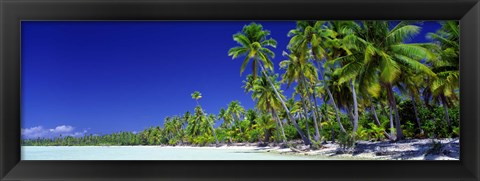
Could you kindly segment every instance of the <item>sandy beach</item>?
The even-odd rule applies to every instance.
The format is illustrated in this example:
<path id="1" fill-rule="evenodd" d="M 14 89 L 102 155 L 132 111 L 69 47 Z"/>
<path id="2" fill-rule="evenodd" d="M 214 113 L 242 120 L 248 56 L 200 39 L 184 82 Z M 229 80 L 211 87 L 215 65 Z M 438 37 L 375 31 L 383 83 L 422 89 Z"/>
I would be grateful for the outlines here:
<path id="1" fill-rule="evenodd" d="M 342 150 L 338 144 L 329 142 L 323 145 L 321 149 L 317 150 L 311 150 L 305 147 L 298 147 L 301 149 L 294 150 L 287 148 L 274 148 L 271 150 L 283 154 L 319 155 L 338 158 L 351 159 L 386 160 L 459 160 L 460 155 L 460 151 L 459 139 L 413 139 L 409 140 L 404 140 L 397 142 L 384 141 L 380 142 L 358 141 L 354 149 Z"/>
<path id="2" fill-rule="evenodd" d="M 223 144 L 217 146 L 213 145 L 198 147 L 200 146 L 187 146 L 183 145 L 179 146 L 152 146 L 150 147 L 173 148 L 181 148 L 210 149 L 233 150 L 253 150 L 263 152 L 267 152 L 275 154 L 314 156 L 328 157 L 337 160 L 459 160 L 460 152 L 460 147 L 459 139 L 412 139 L 395 142 L 385 141 L 372 142 L 368 141 L 357 141 L 355 148 L 343 150 L 337 143 L 326 142 L 320 149 L 315 150 L 311 149 L 307 146 L 299 144 L 294 147 L 281 147 L 273 144 L 267 145 L 261 145 L 261 143 L 237 143 L 229 145 Z"/>
<path id="3" fill-rule="evenodd" d="M 300 141 L 289 143 L 290 147 L 282 145 L 255 143 L 242 143 L 211 145 L 202 146 L 190 145 L 164 146 L 82 146 L 26 146 L 22 147 L 22 159 L 25 160 L 459 160 L 459 139 L 412 139 L 395 142 L 383 141 L 376 142 L 362 141 L 357 141 L 356 147 L 348 149 L 343 149 L 336 143 L 327 142 L 323 144 L 320 149 L 312 149 L 308 146 L 301 144 Z"/>

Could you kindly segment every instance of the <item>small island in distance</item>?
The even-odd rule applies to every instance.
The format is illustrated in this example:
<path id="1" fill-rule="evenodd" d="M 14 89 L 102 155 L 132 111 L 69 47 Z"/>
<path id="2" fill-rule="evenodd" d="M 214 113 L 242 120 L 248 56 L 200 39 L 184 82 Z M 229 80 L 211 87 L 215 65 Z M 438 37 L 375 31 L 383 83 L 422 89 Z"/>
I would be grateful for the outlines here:
<path id="1" fill-rule="evenodd" d="M 196 106 L 180 114 L 165 117 L 161 125 L 155 125 L 138 132 L 124 131 L 101 135 L 87 134 L 78 136 L 72 135 L 50 137 L 22 138 L 22 159 L 59 159 L 63 157 L 41 156 L 47 153 L 55 153 L 55 148 L 68 146 L 63 151 L 73 155 L 64 159 L 143 159 L 133 153 L 129 156 L 128 149 L 154 154 L 150 159 L 180 159 L 207 160 L 212 159 L 235 160 L 239 159 L 266 160 L 327 160 L 331 159 L 350 160 L 459 160 L 460 113 L 459 88 L 459 21 L 438 21 L 439 27 L 436 31 L 422 33 L 427 41 L 411 42 L 422 30 L 423 22 L 399 21 L 297 21 L 295 27 L 285 35 L 288 39 L 281 55 L 275 54 L 274 49 L 282 48 L 262 22 L 250 22 L 232 34 L 234 44 L 224 53 L 239 64 L 240 75 L 243 79 L 241 90 L 251 97 L 255 107 L 246 109 L 238 99 L 227 100 L 221 110 L 207 111 L 201 102 L 209 98 L 194 89 L 189 96 Z M 125 153 L 112 158 L 108 155 Z M 79 149 L 69 152 L 68 147 Z M 99 153 L 95 158 L 87 156 Z M 38 154 L 35 158 L 28 154 Z M 77 157 L 73 154 L 86 154 Z M 100 152 L 96 147 L 102 147 Z"/>

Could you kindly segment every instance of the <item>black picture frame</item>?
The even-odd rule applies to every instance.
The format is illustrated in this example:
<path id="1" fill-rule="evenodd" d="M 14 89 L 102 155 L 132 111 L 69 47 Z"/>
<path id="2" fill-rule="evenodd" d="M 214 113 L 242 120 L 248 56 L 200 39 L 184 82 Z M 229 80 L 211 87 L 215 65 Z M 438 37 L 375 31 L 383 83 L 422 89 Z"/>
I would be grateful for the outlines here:
<path id="1" fill-rule="evenodd" d="M 449 180 L 476 181 L 480 180 L 479 102 L 480 42 L 480 4 L 478 0 L 297 0 L 114 0 L 0 0 L 0 71 L 0 180 L 150 180 L 154 179 L 177 180 L 370 180 Z M 299 19 L 330 20 L 397 20 L 401 19 L 416 20 L 460 20 L 461 36 L 460 72 L 461 118 L 460 161 L 20 161 L 20 21 L 25 20 L 301 20 Z"/>

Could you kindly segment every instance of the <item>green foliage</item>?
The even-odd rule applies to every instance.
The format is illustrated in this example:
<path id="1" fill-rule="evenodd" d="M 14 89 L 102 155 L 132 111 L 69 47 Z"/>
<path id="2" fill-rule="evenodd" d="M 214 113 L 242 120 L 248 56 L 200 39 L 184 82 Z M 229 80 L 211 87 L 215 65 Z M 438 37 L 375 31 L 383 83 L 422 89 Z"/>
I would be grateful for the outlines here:
<path id="1" fill-rule="evenodd" d="M 323 144 L 319 141 L 313 141 L 311 147 L 312 150 L 316 150 L 321 149 L 322 145 Z"/>
<path id="2" fill-rule="evenodd" d="M 415 134 L 415 130 L 417 129 L 413 123 L 409 121 L 407 121 L 405 125 L 404 123 L 402 126 L 403 133 L 405 137 L 409 138 L 413 138 Z"/>
<path id="3" fill-rule="evenodd" d="M 294 126 L 289 124 L 288 125 L 284 125 L 285 134 L 288 141 L 289 140 L 299 139 L 300 137 L 297 132 Z"/>
<path id="4" fill-rule="evenodd" d="M 345 150 L 348 149 L 353 148 L 355 145 L 355 136 L 354 134 L 350 134 L 341 133 L 338 137 L 338 143 L 341 149 Z"/>
<path id="5" fill-rule="evenodd" d="M 369 123 L 368 125 L 370 126 L 369 132 L 370 136 L 370 139 L 377 140 L 383 140 L 385 138 L 384 133 L 385 129 L 383 127 L 377 126 L 377 125 L 373 123 Z"/>
<path id="6" fill-rule="evenodd" d="M 422 128 L 423 128 L 427 137 L 432 138 L 438 138 L 453 137 L 459 134 L 449 131 L 447 122 L 443 119 L 445 115 L 443 107 L 439 106 L 434 106 L 430 108 L 424 107 L 420 108 L 420 119 L 423 120 L 422 124 Z M 459 106 L 449 109 L 450 116 L 452 124 L 452 129 L 459 126 Z"/>
<path id="7" fill-rule="evenodd" d="M 370 131 L 369 129 L 364 127 L 360 125 L 357 130 L 357 131 L 355 135 L 357 139 L 363 140 L 367 140 L 371 139 Z"/>
<path id="8" fill-rule="evenodd" d="M 458 127 L 454 127 L 452 131 L 453 131 L 453 136 L 456 137 L 460 136 L 460 128 Z"/>

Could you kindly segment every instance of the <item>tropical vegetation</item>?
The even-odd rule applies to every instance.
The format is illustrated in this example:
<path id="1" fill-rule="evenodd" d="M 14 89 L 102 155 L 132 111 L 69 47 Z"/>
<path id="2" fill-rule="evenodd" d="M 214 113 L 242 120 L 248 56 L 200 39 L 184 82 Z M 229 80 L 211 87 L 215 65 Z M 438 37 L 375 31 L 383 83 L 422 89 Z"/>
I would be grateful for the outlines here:
<path id="1" fill-rule="evenodd" d="M 286 144 L 293 141 L 300 141 L 304 144 L 316 147 L 327 141 L 336 141 L 352 145 L 358 140 L 388 140 L 395 141 L 414 138 L 436 138 L 459 137 L 459 25 L 457 21 L 444 21 L 439 31 L 427 33 L 428 43 L 408 43 L 421 32 L 420 22 L 402 21 L 398 22 L 380 21 L 298 21 L 296 27 L 289 32 L 290 41 L 282 54 L 283 60 L 277 64 L 272 61 L 275 56 L 273 49 L 277 48 L 277 42 L 270 36 L 270 32 L 260 24 L 254 23 L 246 25 L 237 33 L 233 35 L 233 39 L 238 45 L 229 49 L 228 54 L 234 60 L 241 59 L 240 75 L 245 77 L 243 88 L 255 103 L 255 108 L 247 109 L 238 101 L 226 102 L 226 106 L 215 113 L 205 111 L 200 104 L 203 95 L 198 90 L 190 95 L 198 105 L 181 115 L 166 117 L 162 126 L 151 127 L 137 133 L 123 132 L 104 135 L 87 135 L 79 138 L 71 137 L 27 139 L 23 140 L 23 145 L 213 145 L 252 142 Z M 289 96 L 284 93 L 286 89 L 293 89 L 294 93 Z M 250 64 L 250 75 L 242 75 Z"/>

